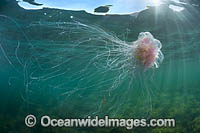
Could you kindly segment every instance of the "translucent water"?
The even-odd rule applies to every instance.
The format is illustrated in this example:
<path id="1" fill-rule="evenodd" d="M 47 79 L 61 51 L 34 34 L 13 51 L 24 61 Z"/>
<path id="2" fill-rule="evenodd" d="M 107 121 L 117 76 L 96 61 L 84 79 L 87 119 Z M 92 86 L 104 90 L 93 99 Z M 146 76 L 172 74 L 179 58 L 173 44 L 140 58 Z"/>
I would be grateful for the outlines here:
<path id="1" fill-rule="evenodd" d="M 186 23 L 175 25 L 176 29 L 171 25 L 167 25 L 167 28 L 159 25 L 155 28 L 150 26 L 146 28 L 145 25 L 133 26 L 129 33 L 123 33 L 123 38 L 120 33 L 124 30 L 124 26 L 112 25 L 114 21 L 110 25 L 96 24 L 81 19 L 70 14 L 65 21 L 39 20 L 25 20 L 4 15 L 0 15 L 0 46 L 1 74 L 0 79 L 2 95 L 1 106 L 3 107 L 2 114 L 8 114 L 2 117 L 7 119 L 8 126 L 19 122 L 23 123 L 25 114 L 32 114 L 37 116 L 46 115 L 51 115 L 57 117 L 84 117 L 97 115 L 102 116 L 106 115 L 117 118 L 176 118 L 178 124 L 176 128 L 170 129 L 155 128 L 150 131 L 175 131 L 185 132 L 190 130 L 194 131 L 198 131 L 199 113 L 199 64 L 200 66 L 199 57 L 199 42 L 200 26 L 196 25 L 192 28 L 188 25 L 186 31 L 185 24 Z M 15 117 L 16 122 L 12 121 L 10 116 Z M 116 33 L 111 29 L 106 27 L 114 27 Z M 146 49 L 151 52 L 142 52 Z M 12 131 L 18 128 L 15 125 Z M 99 19 L 100 16 L 94 19 Z M 137 21 L 133 24 L 137 24 Z"/>
<path id="2" fill-rule="evenodd" d="M 67 107 L 66 113 L 73 113 L 73 110 L 78 110 L 82 106 L 83 110 L 78 111 L 73 116 L 84 117 L 91 115 L 104 115 L 119 116 L 123 117 L 126 114 L 121 114 L 126 110 L 123 106 L 134 96 L 134 91 L 138 90 L 137 85 L 142 86 L 145 88 L 139 87 L 139 92 L 143 92 L 141 96 L 134 98 L 134 102 L 130 102 L 131 106 L 135 108 L 135 104 L 141 103 L 137 108 L 140 110 L 140 115 L 146 118 L 146 113 L 151 113 L 152 107 L 150 89 L 144 80 L 145 71 L 140 71 L 143 69 L 145 70 L 153 67 L 157 68 L 164 58 L 160 50 L 161 48 L 161 43 L 157 40 L 148 32 L 140 33 L 137 41 L 133 42 L 128 42 L 124 41 L 96 26 L 87 25 L 72 19 L 72 22 L 35 22 L 28 24 L 23 30 L 15 20 L 6 16 L 1 16 L 2 22 L 7 25 L 6 28 L 1 30 L 2 38 L 6 35 L 9 37 L 7 30 L 12 30 L 11 34 L 20 34 L 18 38 L 2 39 L 0 47 L 3 55 L 8 62 L 21 77 L 15 76 L 9 77 L 9 84 L 13 86 L 12 82 L 18 79 L 23 83 L 23 92 L 21 92 L 22 99 L 27 103 L 39 105 L 49 104 L 58 109 L 64 109 Z M 34 28 L 40 34 L 45 35 L 52 32 L 52 36 L 46 40 L 46 37 L 30 41 L 27 35 L 24 31 L 29 29 L 33 30 Z M 49 99 L 52 99 L 57 102 L 56 106 L 49 103 Z M 133 116 L 139 117 L 135 110 L 131 112 Z M 137 100 L 140 98 L 144 99 L 140 102 Z M 8 22 L 13 25 L 8 26 Z M 43 98 L 47 96 L 47 100 Z"/>

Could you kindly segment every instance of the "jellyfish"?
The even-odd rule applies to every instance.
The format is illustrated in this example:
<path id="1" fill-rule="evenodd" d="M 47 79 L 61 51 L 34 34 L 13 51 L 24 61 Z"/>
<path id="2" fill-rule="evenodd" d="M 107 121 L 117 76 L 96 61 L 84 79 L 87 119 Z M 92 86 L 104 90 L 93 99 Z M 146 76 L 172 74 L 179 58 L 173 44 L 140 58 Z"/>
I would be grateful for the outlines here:
<path id="1" fill-rule="evenodd" d="M 139 118 L 137 113 L 147 111 L 141 106 L 145 104 L 144 99 L 151 104 L 150 95 L 148 85 L 144 80 L 144 76 L 148 77 L 146 73 L 153 68 L 158 68 L 164 58 L 161 49 L 161 42 L 153 37 L 150 32 L 141 32 L 138 37 L 131 42 L 125 40 L 121 40 L 117 35 L 113 34 L 97 25 L 87 24 L 77 20 L 76 17 L 70 17 L 69 21 L 62 22 L 36 21 L 32 22 L 20 21 L 20 23 L 9 17 L 1 15 L 0 28 L 0 49 L 2 54 L 17 74 L 9 76 L 9 85 L 15 87 L 16 81 L 21 84 L 20 95 L 25 103 L 37 106 L 49 113 L 52 110 L 58 114 L 68 114 L 72 117 L 86 117 L 89 115 L 109 115 L 113 117 L 136 116 Z M 138 72 L 141 68 L 144 71 Z M 25 31 L 31 31 L 26 33 Z M 144 96 L 138 99 L 142 95 Z"/>
<path id="2" fill-rule="evenodd" d="M 155 66 L 157 69 L 159 65 L 163 60 L 163 55 L 161 51 L 161 46 L 162 46 L 159 40 L 155 39 L 154 38 L 151 34 L 150 32 L 143 32 L 139 34 L 138 40 L 134 42 L 135 47 L 134 48 L 134 52 L 133 56 L 135 56 L 136 62 L 137 62 L 143 67 L 146 69 L 150 68 Z"/>

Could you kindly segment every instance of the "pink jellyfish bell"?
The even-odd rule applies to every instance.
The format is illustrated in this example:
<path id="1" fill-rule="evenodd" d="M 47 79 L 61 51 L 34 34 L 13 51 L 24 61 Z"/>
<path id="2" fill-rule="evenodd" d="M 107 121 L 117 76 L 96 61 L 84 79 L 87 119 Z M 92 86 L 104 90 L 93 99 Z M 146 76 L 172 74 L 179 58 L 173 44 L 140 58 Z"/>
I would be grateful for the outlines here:
<path id="1" fill-rule="evenodd" d="M 136 46 L 135 47 L 135 57 L 136 61 L 146 69 L 155 66 L 157 68 L 159 64 L 160 63 L 161 63 L 163 59 L 163 55 L 161 51 L 160 50 L 162 45 L 161 44 L 159 40 L 155 39 L 154 38 L 151 34 L 152 33 L 147 32 L 143 32 L 139 34 L 138 40 L 134 42 Z"/>

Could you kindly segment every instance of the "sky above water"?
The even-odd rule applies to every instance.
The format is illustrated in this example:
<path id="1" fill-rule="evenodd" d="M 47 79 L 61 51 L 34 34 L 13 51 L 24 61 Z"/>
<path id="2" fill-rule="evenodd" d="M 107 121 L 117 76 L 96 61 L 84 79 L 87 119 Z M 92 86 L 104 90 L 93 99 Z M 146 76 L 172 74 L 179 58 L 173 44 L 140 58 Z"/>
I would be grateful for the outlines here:
<path id="1" fill-rule="evenodd" d="M 124 14 L 136 12 L 140 11 L 146 8 L 146 6 L 156 6 L 160 4 L 161 2 L 161 0 L 35 0 L 35 2 L 44 4 L 42 5 L 44 6 L 34 6 L 29 4 L 25 2 L 19 2 L 19 5 L 26 9 L 40 9 L 44 7 L 56 8 L 70 10 L 84 10 L 90 13 L 94 13 L 94 9 L 97 7 L 104 5 L 113 5 L 110 9 L 109 14 Z"/>

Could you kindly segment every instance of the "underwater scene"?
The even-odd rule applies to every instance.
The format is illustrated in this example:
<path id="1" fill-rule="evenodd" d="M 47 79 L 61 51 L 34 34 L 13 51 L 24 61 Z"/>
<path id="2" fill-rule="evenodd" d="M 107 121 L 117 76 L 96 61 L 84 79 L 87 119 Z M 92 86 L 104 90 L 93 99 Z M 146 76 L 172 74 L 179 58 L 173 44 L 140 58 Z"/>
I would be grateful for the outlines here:
<path id="1" fill-rule="evenodd" d="M 124 133 L 128 132 L 133 133 L 196 133 L 200 132 L 200 14 L 200 2 L 196 0 L 121 0 L 99 1 L 92 2 L 87 0 L 83 1 L 54 0 L 50 1 L 46 0 L 23 0 L 19 1 L 11 0 L 0 0 L 0 7 L 0 118 L 0 133 L 44 132 L 55 133 L 74 133 L 78 132 L 85 133 Z M 105 116 L 116 119 L 144 119 L 149 122 L 153 119 L 171 119 L 175 120 L 174 126 L 164 126 L 165 124 L 133 126 L 129 127 L 130 123 L 125 123 L 124 127 L 116 124 L 113 126 L 70 126 L 66 126 L 65 119 L 78 119 L 97 118 L 105 118 Z M 46 128 L 40 120 L 41 116 L 49 116 L 52 120 Z M 63 125 L 59 126 L 59 122 L 55 120 L 62 119 Z M 43 123 L 48 123 L 47 117 Z M 27 116 L 33 116 L 30 120 Z"/>

